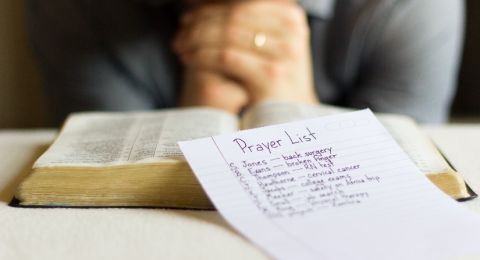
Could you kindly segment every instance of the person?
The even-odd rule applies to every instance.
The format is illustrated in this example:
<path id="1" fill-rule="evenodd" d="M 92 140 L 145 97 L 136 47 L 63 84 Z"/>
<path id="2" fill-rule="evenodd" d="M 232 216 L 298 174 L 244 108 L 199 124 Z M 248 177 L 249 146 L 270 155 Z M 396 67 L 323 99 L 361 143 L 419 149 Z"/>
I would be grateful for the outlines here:
<path id="1" fill-rule="evenodd" d="M 206 105 L 238 113 L 247 107 L 266 100 L 277 100 L 315 104 L 328 104 L 357 108 L 369 107 L 374 111 L 406 114 L 422 122 L 437 123 L 447 121 L 450 104 L 454 95 L 456 77 L 463 36 L 464 3 L 457 0 L 297 0 L 190 0 L 180 1 L 158 0 L 55 0 L 49 1 L 29 0 L 30 25 L 33 43 L 45 74 L 46 86 L 58 123 L 70 112 L 88 110 L 140 110 L 172 107 Z"/>

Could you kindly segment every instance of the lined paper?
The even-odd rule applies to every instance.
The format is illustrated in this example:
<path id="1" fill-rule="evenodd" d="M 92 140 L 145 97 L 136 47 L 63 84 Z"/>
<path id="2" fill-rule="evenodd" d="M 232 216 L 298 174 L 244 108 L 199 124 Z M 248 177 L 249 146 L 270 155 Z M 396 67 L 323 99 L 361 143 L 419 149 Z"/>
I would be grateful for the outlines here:
<path id="1" fill-rule="evenodd" d="M 480 233 L 480 219 L 478 215 L 462 206 L 442 192 L 428 181 L 369 110 L 360 111 L 285 124 L 271 126 L 179 143 L 181 149 L 201 184 L 216 207 L 228 222 L 246 237 L 276 259 L 446 259 L 457 257 L 480 255 L 480 250 L 474 235 Z"/>

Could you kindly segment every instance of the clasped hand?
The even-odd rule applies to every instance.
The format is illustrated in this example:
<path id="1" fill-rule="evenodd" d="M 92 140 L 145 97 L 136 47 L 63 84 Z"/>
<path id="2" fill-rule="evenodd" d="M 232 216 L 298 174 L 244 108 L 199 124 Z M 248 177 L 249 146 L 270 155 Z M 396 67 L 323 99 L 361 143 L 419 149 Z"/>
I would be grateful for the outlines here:
<path id="1" fill-rule="evenodd" d="M 284 0 L 250 0 L 248 1 L 227 1 L 200 5 L 193 8 L 182 17 L 181 25 L 173 44 L 174 50 L 185 65 L 185 78 L 180 103 L 185 106 L 202 105 L 215 107 L 237 113 L 246 106 L 265 100 L 277 100 L 307 103 L 318 103 L 313 84 L 308 23 L 304 12 L 295 2 Z"/>

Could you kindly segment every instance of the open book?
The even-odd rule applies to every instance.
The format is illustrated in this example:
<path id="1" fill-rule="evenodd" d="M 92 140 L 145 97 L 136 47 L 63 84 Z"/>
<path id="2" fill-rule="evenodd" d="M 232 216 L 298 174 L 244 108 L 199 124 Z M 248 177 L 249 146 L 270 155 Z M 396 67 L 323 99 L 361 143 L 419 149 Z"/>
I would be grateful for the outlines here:
<path id="1" fill-rule="evenodd" d="M 35 163 L 31 173 L 20 185 L 14 197 L 20 206 L 104 207 L 108 206 L 163 207 L 208 209 L 213 207 L 185 161 L 176 142 L 268 125 L 344 112 L 349 110 L 326 106 L 313 106 L 288 103 L 269 102 L 260 104 L 246 112 L 242 118 L 219 110 L 208 108 L 174 109 L 149 112 L 120 112 L 76 113 L 68 118 L 54 143 Z M 452 169 L 436 148 L 411 119 L 403 116 L 382 114 L 377 116 L 423 173 L 441 189 L 455 199 L 464 199 L 472 197 L 459 173 Z"/>

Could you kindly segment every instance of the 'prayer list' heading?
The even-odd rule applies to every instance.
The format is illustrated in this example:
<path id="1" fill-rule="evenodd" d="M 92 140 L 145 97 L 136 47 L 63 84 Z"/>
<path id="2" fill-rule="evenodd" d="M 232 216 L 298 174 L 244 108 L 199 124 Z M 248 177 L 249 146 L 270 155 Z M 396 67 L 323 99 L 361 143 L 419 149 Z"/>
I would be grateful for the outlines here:
<path id="1" fill-rule="evenodd" d="M 244 154 L 248 153 L 259 152 L 267 152 L 271 154 L 273 150 L 282 147 L 282 145 L 287 144 L 295 145 L 296 144 L 310 142 L 317 140 L 317 133 L 313 132 L 307 127 L 305 127 L 305 131 L 298 133 L 294 133 L 283 131 L 284 137 L 282 138 L 275 138 L 274 140 L 270 140 L 265 142 L 255 143 L 249 143 L 241 138 L 235 138 L 233 141 Z"/>

